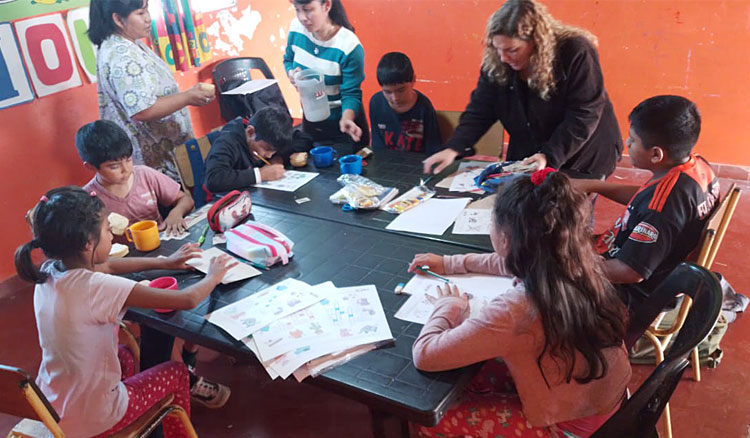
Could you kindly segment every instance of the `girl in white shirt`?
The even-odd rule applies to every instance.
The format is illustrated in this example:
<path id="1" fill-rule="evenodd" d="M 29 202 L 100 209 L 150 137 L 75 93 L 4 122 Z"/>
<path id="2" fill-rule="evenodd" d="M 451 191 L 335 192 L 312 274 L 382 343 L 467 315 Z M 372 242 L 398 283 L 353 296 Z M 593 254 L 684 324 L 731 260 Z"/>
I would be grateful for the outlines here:
<path id="1" fill-rule="evenodd" d="M 198 255 L 200 248 L 194 244 L 186 244 L 168 258 L 143 258 L 109 259 L 112 235 L 104 206 L 95 193 L 71 186 L 53 189 L 41 198 L 33 217 L 34 239 L 19 247 L 15 255 L 16 270 L 21 278 L 35 283 L 34 306 L 42 355 L 37 384 L 61 417 L 60 426 L 70 437 L 91 437 L 110 434 L 122 429 L 167 395 L 174 394 L 174 401 L 189 414 L 190 400 L 187 370 L 183 363 L 167 362 L 131 377 L 123 372 L 132 366 L 121 367 L 121 360 L 127 357 L 117 344 L 117 328 L 126 307 L 190 309 L 199 304 L 219 283 L 230 266 L 228 256 L 213 259 L 207 275 L 203 280 L 181 291 L 150 288 L 134 281 L 115 275 L 152 269 L 187 269 L 186 261 Z M 186 433 L 178 419 L 169 417 L 163 421 L 165 437 L 184 437 Z M 31 252 L 40 247 L 47 259 L 40 267 L 33 264 Z"/>

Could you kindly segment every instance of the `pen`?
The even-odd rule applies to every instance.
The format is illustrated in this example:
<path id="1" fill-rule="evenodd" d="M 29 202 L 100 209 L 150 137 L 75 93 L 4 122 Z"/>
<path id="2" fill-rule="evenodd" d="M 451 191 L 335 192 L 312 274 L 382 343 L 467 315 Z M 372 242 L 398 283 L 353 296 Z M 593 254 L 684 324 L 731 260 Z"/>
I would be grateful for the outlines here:
<path id="1" fill-rule="evenodd" d="M 420 179 L 420 186 L 425 186 L 428 182 L 434 178 L 434 175 L 430 175 L 425 179 L 424 180 Z"/>
<path id="2" fill-rule="evenodd" d="M 451 283 L 451 280 L 447 278 L 437 274 L 429 270 L 429 266 L 425 265 L 424 266 L 420 266 L 416 268 L 420 270 L 420 271 L 444 281 L 447 283 Z"/>
<path id="3" fill-rule="evenodd" d="M 198 240 L 198 241 L 199 246 L 203 246 L 201 245 L 205 242 L 207 234 L 209 229 L 209 225 L 207 223 L 204 228 Z"/>
<path id="4" fill-rule="evenodd" d="M 271 165 L 271 163 L 266 159 L 259 154 L 257 152 L 253 151 L 254 155 L 264 162 L 267 165 Z"/>

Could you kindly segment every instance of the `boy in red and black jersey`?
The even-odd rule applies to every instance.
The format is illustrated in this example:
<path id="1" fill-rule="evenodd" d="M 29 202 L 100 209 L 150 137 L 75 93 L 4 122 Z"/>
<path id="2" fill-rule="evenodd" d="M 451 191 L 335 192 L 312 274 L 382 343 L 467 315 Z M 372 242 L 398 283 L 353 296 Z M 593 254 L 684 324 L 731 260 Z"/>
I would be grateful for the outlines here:
<path id="1" fill-rule="evenodd" d="M 699 242 L 703 227 L 719 197 L 719 183 L 708 162 L 700 156 L 691 153 L 700 133 L 700 116 L 695 104 L 681 96 L 655 96 L 640 103 L 629 115 L 631 125 L 627 142 L 628 151 L 634 167 L 652 171 L 652 177 L 642 186 L 619 184 L 599 181 L 575 180 L 576 185 L 583 190 L 597 193 L 628 206 L 609 230 L 596 238 L 596 249 L 606 258 L 605 267 L 607 276 L 623 293 L 623 299 L 630 304 L 649 295 L 667 275 L 695 249 Z"/>

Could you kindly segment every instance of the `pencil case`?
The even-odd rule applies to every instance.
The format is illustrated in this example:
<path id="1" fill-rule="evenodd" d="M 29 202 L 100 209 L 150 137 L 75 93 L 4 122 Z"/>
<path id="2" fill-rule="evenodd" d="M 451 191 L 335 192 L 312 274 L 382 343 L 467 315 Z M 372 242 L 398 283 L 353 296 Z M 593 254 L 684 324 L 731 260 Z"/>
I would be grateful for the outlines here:
<path id="1" fill-rule="evenodd" d="M 430 189 L 425 186 L 416 186 L 411 189 L 391 202 L 385 205 L 384 210 L 391 213 L 400 214 L 422 203 L 435 195 L 435 191 Z"/>
<path id="2" fill-rule="evenodd" d="M 254 221 L 248 221 L 225 232 L 227 250 L 243 258 L 269 267 L 280 261 L 285 265 L 293 255 L 292 250 L 294 243 L 282 233 L 273 228 Z"/>
<path id="3" fill-rule="evenodd" d="M 222 233 L 240 223 L 250 215 L 252 204 L 249 192 L 245 191 L 241 192 L 237 190 L 233 190 L 215 202 L 207 213 L 208 224 L 213 231 L 217 233 Z"/>

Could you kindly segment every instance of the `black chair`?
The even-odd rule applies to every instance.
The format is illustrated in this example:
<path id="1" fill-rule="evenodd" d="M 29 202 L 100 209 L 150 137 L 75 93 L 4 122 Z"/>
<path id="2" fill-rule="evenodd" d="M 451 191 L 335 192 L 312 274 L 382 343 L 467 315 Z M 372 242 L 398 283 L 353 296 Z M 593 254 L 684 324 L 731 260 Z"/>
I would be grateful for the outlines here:
<path id="1" fill-rule="evenodd" d="M 656 427 L 657 422 L 690 361 L 689 357 L 693 349 L 706 338 L 713 328 L 720 314 L 722 301 L 722 293 L 719 281 L 711 272 L 693 263 L 681 263 L 664 281 L 647 300 L 655 305 L 654 317 L 677 293 L 684 293 L 692 297 L 693 304 L 683 325 L 665 358 L 638 389 L 602 427 L 593 434 L 591 438 L 658 438 Z M 632 322 L 640 324 L 651 316 L 643 315 Z M 642 332 L 649 326 L 650 320 L 643 325 Z M 631 333 L 636 339 L 640 334 Z"/>
<path id="2" fill-rule="evenodd" d="M 244 116 L 246 111 L 243 96 L 223 95 L 220 93 L 233 89 L 246 82 L 252 80 L 250 70 L 260 70 L 266 79 L 275 79 L 273 74 L 270 69 L 262 58 L 252 57 L 241 57 L 224 60 L 218 63 L 212 72 L 213 78 L 218 91 L 220 109 L 222 118 L 227 122 L 240 115 Z M 280 98 L 283 102 L 283 97 L 279 91 Z M 285 100 L 282 105 L 286 108 Z"/>

